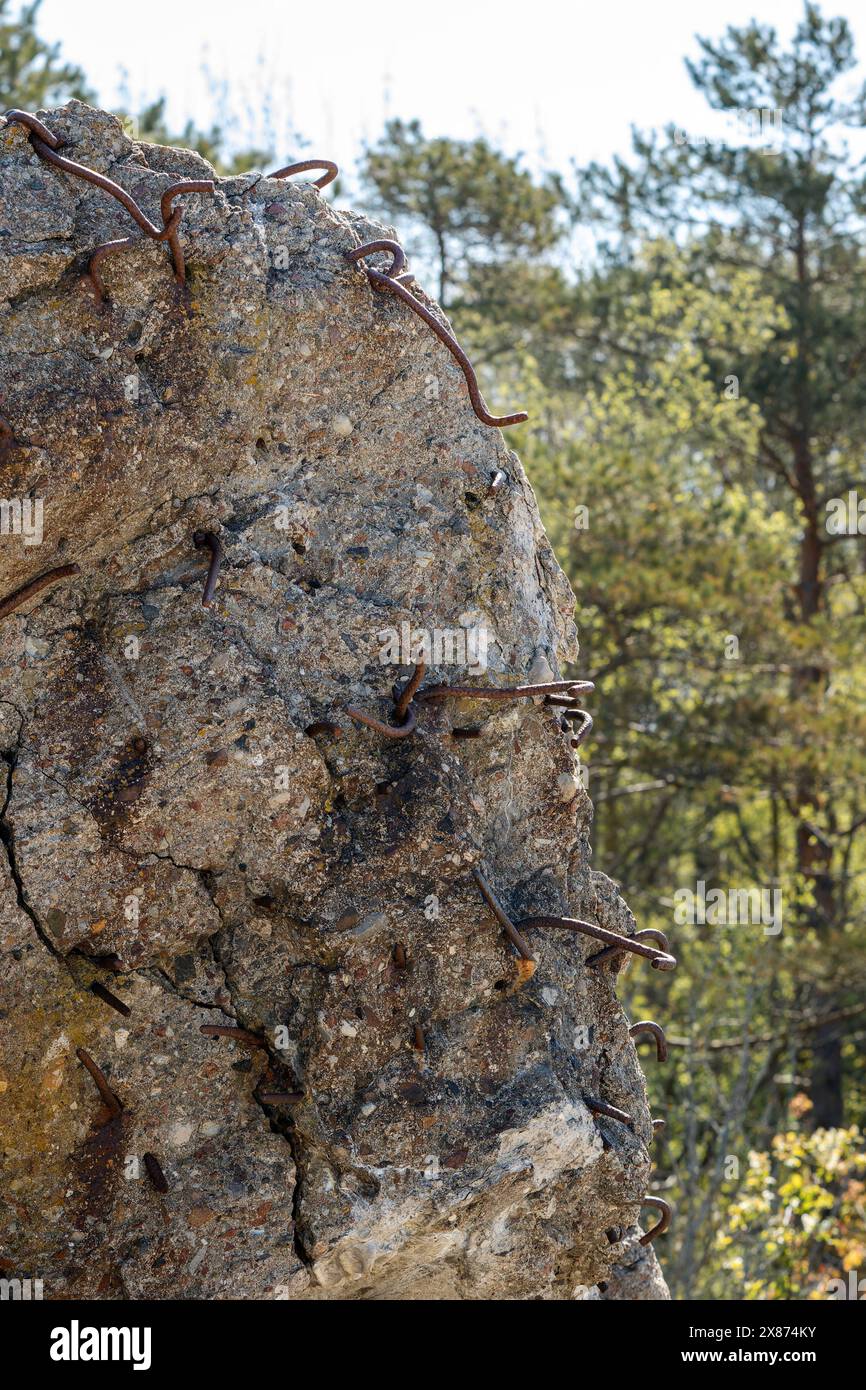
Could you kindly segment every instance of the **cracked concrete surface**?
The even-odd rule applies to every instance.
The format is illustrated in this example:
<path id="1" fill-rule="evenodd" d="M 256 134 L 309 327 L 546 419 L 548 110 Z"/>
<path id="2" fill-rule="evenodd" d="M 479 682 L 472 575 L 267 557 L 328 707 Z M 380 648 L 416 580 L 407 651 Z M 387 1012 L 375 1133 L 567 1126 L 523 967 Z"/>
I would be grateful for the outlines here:
<path id="1" fill-rule="evenodd" d="M 634 1232 L 649 1180 L 651 1129 L 642 1077 L 610 970 L 584 968 L 597 943 L 566 932 L 532 933 L 537 970 L 528 979 L 470 876 L 481 861 L 512 916 L 565 912 L 629 933 L 635 924 L 612 883 L 590 867 L 591 806 L 558 711 L 538 701 L 425 703 L 413 737 L 392 743 L 346 716 L 350 704 L 388 720 L 392 686 L 411 672 L 410 659 L 382 660 L 386 630 L 489 633 L 488 670 L 443 657 L 426 682 L 515 684 L 575 662 L 574 600 L 552 554 L 519 459 L 471 413 L 462 375 L 436 338 L 401 305 L 376 295 L 345 253 L 382 229 L 331 208 L 312 186 L 248 177 L 218 180 L 214 196 L 186 196 L 181 234 L 190 273 L 186 291 L 175 284 L 165 248 L 143 240 L 103 265 L 110 301 L 100 308 L 80 282 L 91 249 L 133 229 L 125 212 L 102 192 L 40 163 L 20 127 L 0 127 L 0 410 L 14 437 L 0 455 L 0 498 L 44 498 L 44 544 L 0 536 L 0 598 L 52 566 L 77 562 L 81 574 L 46 590 L 0 622 L 0 848 L 0 1152 L 7 1203 L 0 1227 L 1 1267 L 45 1280 L 46 1297 L 369 1299 L 580 1298 L 611 1273 L 610 1228 Z M 75 102 L 43 117 L 82 162 L 112 175 L 154 216 L 161 192 L 176 178 L 212 176 L 199 155 L 129 142 L 114 118 Z M 225 555 L 214 605 L 201 606 L 206 564 L 191 542 L 197 529 L 219 534 Z M 76 1056 L 84 1048 L 124 1105 L 113 1117 Z M 589 1114 L 587 1093 L 628 1111 L 634 1129 Z M 156 1154 L 169 1186 L 163 1194 L 148 1180 L 143 1154 Z M 212 1024 L 242 1028 L 260 1040 L 202 1035 Z M 128 1005 L 125 1017 L 90 988 L 97 982 Z"/>

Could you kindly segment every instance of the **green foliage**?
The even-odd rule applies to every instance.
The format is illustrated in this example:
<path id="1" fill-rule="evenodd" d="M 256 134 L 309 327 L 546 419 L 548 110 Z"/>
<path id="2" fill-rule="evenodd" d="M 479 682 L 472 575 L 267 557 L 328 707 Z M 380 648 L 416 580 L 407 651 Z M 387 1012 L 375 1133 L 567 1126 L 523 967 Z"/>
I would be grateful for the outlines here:
<path id="1" fill-rule="evenodd" d="M 477 268 L 541 254 L 552 247 L 562 233 L 556 214 L 562 200 L 557 181 L 548 178 L 537 184 L 520 166 L 520 161 L 493 148 L 483 136 L 470 141 L 425 138 L 419 122 L 389 121 L 378 145 L 366 149 L 361 171 L 363 185 L 373 208 L 400 223 L 403 230 L 420 231 L 426 242 L 426 252 L 438 268 L 438 298 L 448 308 L 455 292 L 462 293 Z"/>
<path id="2" fill-rule="evenodd" d="M 866 1278 L 866 1223 L 863 1206 L 866 1195 L 866 1155 L 863 1135 L 856 1127 L 804 1134 L 790 1128 L 774 1137 L 769 1151 L 750 1152 L 743 1177 L 725 1183 L 719 1198 L 719 1221 L 715 1243 L 718 1264 L 713 1283 L 717 1297 L 738 1296 L 749 1300 L 858 1298 L 858 1278 Z"/>
<path id="3" fill-rule="evenodd" d="M 725 109 L 784 106 L 785 140 L 755 149 L 744 136 L 711 144 L 637 137 L 633 162 L 582 171 L 574 207 L 605 229 L 597 269 L 581 286 L 573 338 L 563 324 L 561 347 L 585 388 L 568 392 L 565 371 L 525 452 L 548 523 L 575 583 L 585 671 L 600 684 L 600 718 L 587 749 L 598 862 L 620 880 L 642 924 L 671 932 L 681 971 L 664 985 L 633 970 L 623 989 L 630 1014 L 678 1019 L 672 1066 L 650 1070 L 650 1095 L 670 1126 L 658 1149 L 659 1180 L 676 1197 L 680 1217 L 664 1251 L 676 1297 L 723 1296 L 714 1242 L 721 1180 L 728 1157 L 771 1145 L 794 1092 L 809 1085 L 810 1123 L 864 1118 L 864 1066 L 855 1031 L 865 1014 L 866 744 L 866 557 L 861 534 L 831 536 L 825 525 L 827 503 L 863 478 L 865 378 L 859 369 L 864 300 L 863 177 L 838 137 L 847 124 L 862 122 L 863 95 L 841 103 L 830 90 L 853 61 L 848 26 L 808 8 L 790 53 L 769 30 L 730 30 L 720 46 L 704 42 L 694 77 L 713 103 Z M 782 931 L 747 922 L 724 927 L 676 922 L 674 895 L 700 880 L 725 891 L 757 887 L 782 894 Z"/>
<path id="4" fill-rule="evenodd" d="M 25 5 L 16 13 L 12 12 L 10 0 L 0 0 L 0 111 L 14 107 L 31 110 L 64 101 L 72 97 L 87 101 L 91 97 L 83 71 L 75 65 L 60 61 L 60 45 L 47 43 L 37 32 L 37 21 L 41 0 Z"/>

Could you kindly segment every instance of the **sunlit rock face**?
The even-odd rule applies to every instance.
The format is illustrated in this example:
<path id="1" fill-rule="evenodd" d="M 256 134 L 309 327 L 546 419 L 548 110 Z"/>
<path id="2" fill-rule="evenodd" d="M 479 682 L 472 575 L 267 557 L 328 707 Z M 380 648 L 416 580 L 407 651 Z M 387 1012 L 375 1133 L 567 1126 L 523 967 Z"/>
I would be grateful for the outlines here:
<path id="1" fill-rule="evenodd" d="M 406 682 L 420 648 L 429 660 L 423 684 L 506 685 L 558 676 L 577 655 L 572 596 L 553 556 L 518 457 L 472 413 L 462 372 L 426 326 L 393 297 L 378 294 L 346 253 L 383 229 L 332 209 L 313 186 L 244 175 L 177 199 L 188 281 L 177 284 L 166 244 L 147 239 L 110 195 L 39 160 L 20 125 L 0 129 L 0 498 L 33 503 L 17 529 L 11 504 L 0 540 L 0 601 L 54 567 L 78 566 L 0 618 L 0 843 L 2 1272 L 45 1280 L 45 1297 L 372 1299 L 576 1298 L 606 1279 L 619 1248 L 607 1233 L 634 1227 L 648 1182 L 651 1129 L 642 1077 L 614 989 L 617 968 L 586 969 L 598 943 L 567 931 L 531 932 L 535 969 L 520 962 L 471 875 L 480 863 L 511 917 L 564 913 L 630 933 L 635 925 L 612 883 L 590 869 L 590 804 L 561 711 L 541 700 L 418 700 L 415 733 L 392 740 L 348 715 L 349 707 L 394 724 L 393 685 Z M 130 142 L 114 118 L 76 102 L 41 115 L 70 157 L 119 181 L 152 220 L 172 183 L 215 177 L 197 154 Z M 103 260 L 104 301 L 83 278 L 95 246 L 130 235 L 134 242 Z M 210 553 L 195 535 L 217 537 L 223 553 L 213 603 L 202 603 Z M 631 1114 L 634 1128 L 590 1114 L 586 1094 Z M 80 1048 L 103 1075 L 103 1095 L 79 1057 Z"/>

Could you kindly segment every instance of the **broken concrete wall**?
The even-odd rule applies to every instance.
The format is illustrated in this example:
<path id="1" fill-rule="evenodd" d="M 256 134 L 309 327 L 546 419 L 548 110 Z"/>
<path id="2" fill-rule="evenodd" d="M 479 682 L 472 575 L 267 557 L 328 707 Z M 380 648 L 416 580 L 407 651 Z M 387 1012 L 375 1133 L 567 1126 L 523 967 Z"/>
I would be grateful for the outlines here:
<path id="1" fill-rule="evenodd" d="M 0 127 L 0 498 L 44 499 L 43 543 L 0 536 L 0 600 L 55 566 L 79 567 L 0 618 L 0 749 L 4 779 L 0 873 L 0 1152 L 3 1167 L 2 1268 L 45 1279 L 46 1297 L 571 1298 L 607 1279 L 618 1250 L 610 1230 L 634 1231 L 649 1180 L 652 1131 L 640 1069 L 615 992 L 616 968 L 586 969 L 599 943 L 569 931 L 532 931 L 535 973 L 522 966 L 471 876 L 480 863 L 511 918 L 564 913 L 631 934 L 635 924 L 612 883 L 590 868 L 590 804 L 561 714 L 541 699 L 424 701 L 413 736 L 390 740 L 346 714 L 350 706 L 391 723 L 393 686 L 412 672 L 403 624 L 435 645 L 425 682 L 501 686 L 555 678 L 578 655 L 571 593 L 551 551 L 519 459 L 470 409 L 463 375 L 431 331 L 392 297 L 377 294 L 347 253 L 383 230 L 331 207 L 313 186 L 247 175 L 182 198 L 186 286 L 177 284 L 165 244 L 143 237 L 103 260 L 104 302 L 83 277 L 95 246 L 136 231 L 116 200 L 39 159 L 21 125 Z M 114 118 L 75 102 L 42 116 L 70 157 L 117 180 L 152 217 L 171 183 L 215 177 L 197 154 L 130 142 Z M 207 560 L 192 538 L 218 535 L 224 556 L 213 604 L 201 603 Z M 587 1094 L 629 1112 L 632 1127 L 590 1113 Z M 101 1097 L 77 1050 L 100 1068 L 108 1094 Z"/>

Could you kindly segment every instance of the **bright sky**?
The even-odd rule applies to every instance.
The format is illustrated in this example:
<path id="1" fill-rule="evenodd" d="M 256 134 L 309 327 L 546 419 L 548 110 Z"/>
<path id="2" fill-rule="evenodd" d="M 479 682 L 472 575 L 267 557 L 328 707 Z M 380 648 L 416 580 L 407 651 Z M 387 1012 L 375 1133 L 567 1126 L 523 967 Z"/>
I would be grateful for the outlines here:
<path id="1" fill-rule="evenodd" d="M 721 134 L 722 126 L 691 87 L 682 59 L 696 51 L 695 33 L 718 38 L 728 23 L 741 24 L 755 17 L 789 36 L 802 12 L 801 0 L 565 0 L 437 0 L 430 4 L 364 5 L 357 0 L 281 0 L 151 0 L 132 8 L 112 0 L 44 0 L 39 22 L 43 36 L 61 41 L 65 58 L 81 63 L 106 106 L 119 105 L 124 89 L 133 108 L 166 92 L 172 124 L 180 128 L 189 116 L 205 127 L 231 109 L 239 117 L 230 138 L 236 148 L 260 144 L 268 129 L 289 147 L 277 150 L 278 163 L 300 152 L 292 128 L 307 140 L 306 153 L 333 157 L 349 173 L 362 140 L 377 138 L 387 115 L 420 118 L 427 133 L 466 137 L 483 131 L 512 152 L 525 151 L 531 162 L 567 169 L 570 159 L 581 162 L 628 150 L 630 124 L 646 128 L 671 122 L 702 135 Z M 825 14 L 848 13 L 861 54 L 866 58 L 866 9 L 861 0 L 825 0 Z M 218 83 L 230 82 L 231 95 L 210 91 L 204 65 Z"/>

